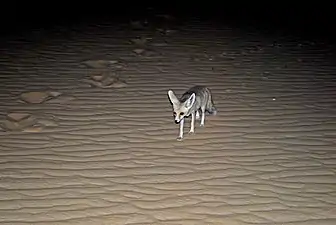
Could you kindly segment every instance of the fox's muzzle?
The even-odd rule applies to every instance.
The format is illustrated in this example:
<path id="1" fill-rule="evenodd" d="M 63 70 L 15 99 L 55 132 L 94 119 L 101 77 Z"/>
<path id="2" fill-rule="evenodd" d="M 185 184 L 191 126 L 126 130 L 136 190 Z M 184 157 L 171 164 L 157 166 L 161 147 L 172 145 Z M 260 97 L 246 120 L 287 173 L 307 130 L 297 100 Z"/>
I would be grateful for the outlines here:
<path id="1" fill-rule="evenodd" d="M 184 113 L 183 112 L 179 113 L 174 112 L 173 114 L 174 118 L 174 120 L 175 124 L 179 124 L 184 117 Z"/>
<path id="2" fill-rule="evenodd" d="M 176 116 L 175 114 L 174 120 L 175 124 L 179 124 L 183 118 L 184 117 Z"/>

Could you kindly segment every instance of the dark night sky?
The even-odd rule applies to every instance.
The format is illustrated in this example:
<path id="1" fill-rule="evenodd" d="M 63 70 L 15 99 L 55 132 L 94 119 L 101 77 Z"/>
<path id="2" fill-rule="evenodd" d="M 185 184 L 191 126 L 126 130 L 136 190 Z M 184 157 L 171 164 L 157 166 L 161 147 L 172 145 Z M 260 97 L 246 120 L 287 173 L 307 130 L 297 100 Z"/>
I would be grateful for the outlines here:
<path id="1" fill-rule="evenodd" d="M 149 14 L 162 13 L 176 14 L 180 16 L 195 16 L 204 19 L 216 19 L 217 22 L 230 23 L 276 29 L 280 28 L 288 27 L 295 32 L 305 32 L 318 33 L 330 37 L 334 29 L 333 21 L 336 17 L 331 4 L 327 5 L 307 4 L 291 4 L 278 1 L 273 1 L 268 4 L 258 5 L 241 1 L 211 1 L 213 4 L 205 4 L 197 3 L 189 4 L 178 1 L 164 4 L 161 2 L 155 5 L 137 1 L 135 4 L 130 3 L 121 5 L 116 1 L 90 1 L 86 3 L 77 3 L 57 1 L 47 1 L 33 4 L 30 2 L 18 3 L 18 1 L 9 1 L 11 2 L 2 4 L 1 22 L 2 32 L 8 32 L 25 29 L 28 30 L 32 27 L 46 27 L 56 24 L 62 24 L 66 25 L 71 23 L 91 21 L 111 21 L 122 18 L 136 18 L 141 15 L 145 16 Z"/>

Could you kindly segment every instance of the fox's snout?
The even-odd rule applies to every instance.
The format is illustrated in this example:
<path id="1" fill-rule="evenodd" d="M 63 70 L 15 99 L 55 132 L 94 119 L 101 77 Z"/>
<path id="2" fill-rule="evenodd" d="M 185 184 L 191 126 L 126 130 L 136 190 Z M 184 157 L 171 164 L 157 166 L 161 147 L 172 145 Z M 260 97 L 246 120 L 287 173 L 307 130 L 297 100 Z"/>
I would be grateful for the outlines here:
<path id="1" fill-rule="evenodd" d="M 177 124 L 181 123 L 180 122 L 184 117 L 184 113 L 183 112 L 181 113 L 176 113 L 174 112 L 173 116 L 174 114 L 174 122 Z"/>
<path id="2" fill-rule="evenodd" d="M 177 117 L 179 116 L 174 115 L 174 120 L 175 124 L 179 124 L 182 118 Z"/>

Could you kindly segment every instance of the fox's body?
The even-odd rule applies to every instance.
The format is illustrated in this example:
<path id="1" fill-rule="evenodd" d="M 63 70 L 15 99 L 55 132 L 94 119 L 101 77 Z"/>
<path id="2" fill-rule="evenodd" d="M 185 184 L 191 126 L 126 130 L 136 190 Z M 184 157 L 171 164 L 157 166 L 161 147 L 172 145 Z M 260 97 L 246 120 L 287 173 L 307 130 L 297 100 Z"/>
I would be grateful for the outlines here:
<path id="1" fill-rule="evenodd" d="M 188 90 L 179 98 L 177 98 L 173 91 L 169 89 L 168 94 L 169 98 L 173 106 L 174 116 L 175 123 L 180 124 L 178 140 L 183 140 L 183 136 L 184 118 L 191 116 L 191 125 L 189 133 L 194 133 L 195 119 L 199 117 L 199 113 L 201 119 L 200 126 L 204 126 L 205 118 L 205 114 L 206 112 L 210 114 L 215 115 L 217 112 L 216 108 L 213 102 L 211 92 L 207 87 L 198 85 L 193 87 Z"/>

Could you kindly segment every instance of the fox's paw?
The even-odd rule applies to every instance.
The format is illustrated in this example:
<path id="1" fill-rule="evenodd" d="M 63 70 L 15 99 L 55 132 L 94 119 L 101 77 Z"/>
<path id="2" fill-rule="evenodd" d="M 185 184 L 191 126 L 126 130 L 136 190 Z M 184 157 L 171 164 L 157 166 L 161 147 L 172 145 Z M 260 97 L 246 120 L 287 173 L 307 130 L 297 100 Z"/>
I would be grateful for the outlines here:
<path id="1" fill-rule="evenodd" d="M 188 134 L 190 135 L 194 135 L 196 133 L 193 131 L 189 131 Z"/>
<path id="2" fill-rule="evenodd" d="M 182 141 L 183 139 L 183 137 L 177 137 L 177 141 Z"/>

